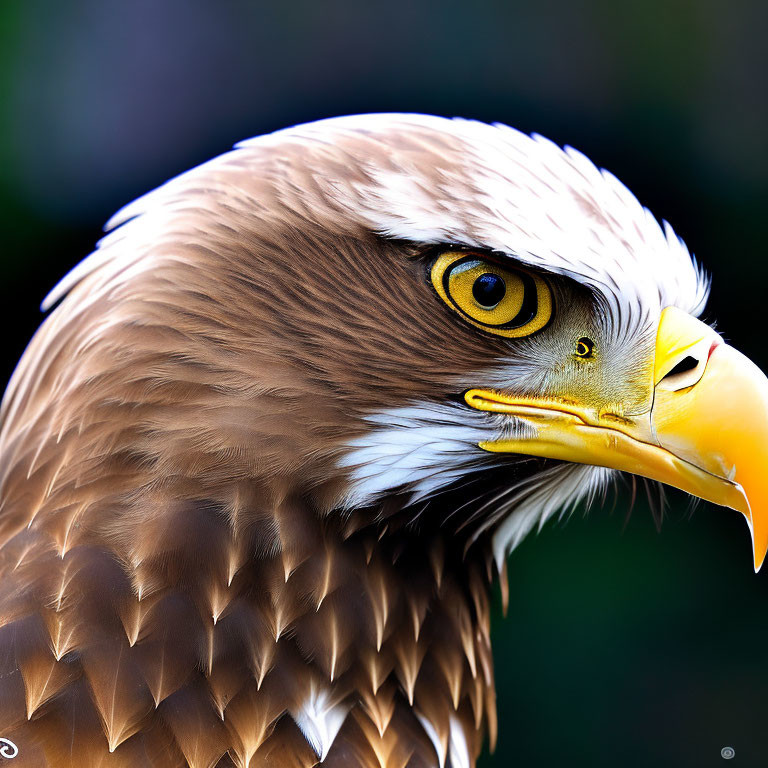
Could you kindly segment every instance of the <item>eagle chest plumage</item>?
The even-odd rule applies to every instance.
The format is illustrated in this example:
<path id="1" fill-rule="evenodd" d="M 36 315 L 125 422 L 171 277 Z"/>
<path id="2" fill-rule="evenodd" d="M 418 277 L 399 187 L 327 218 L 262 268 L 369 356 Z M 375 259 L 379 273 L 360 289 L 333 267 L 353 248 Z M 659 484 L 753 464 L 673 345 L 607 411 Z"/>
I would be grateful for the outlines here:
<path id="1" fill-rule="evenodd" d="M 7 587 L 34 579 L 44 603 L 27 594 L 13 607 L 19 616 L 9 646 L 18 669 L 5 669 L 6 716 L 22 723 L 13 736 L 30 765 L 229 765 L 310 766 L 322 760 L 329 765 L 433 765 L 436 753 L 444 760 L 453 738 L 467 763 L 480 746 L 479 733 L 487 727 L 495 738 L 495 713 L 485 564 L 464 556 L 436 530 L 427 547 L 418 539 L 412 545 L 391 534 L 405 523 L 398 514 L 351 515 L 343 521 L 325 519 L 303 501 L 285 497 L 276 502 L 244 482 L 228 502 L 199 499 L 155 501 L 163 515 L 131 535 L 141 539 L 128 552 L 78 543 L 86 521 L 69 532 L 71 510 L 45 530 L 58 544 L 68 535 L 76 541 L 63 557 L 39 535 L 25 535 L 6 553 L 15 563 Z M 121 558 L 133 557 L 133 573 L 127 573 Z"/>
<path id="2" fill-rule="evenodd" d="M 695 431 L 678 414 L 696 409 L 711 421 L 713 382 L 736 381 L 750 397 L 734 399 L 729 418 L 745 421 L 737 403 L 767 397 L 764 377 L 697 319 L 708 288 L 679 239 L 655 221 L 619 183 L 580 155 L 502 127 L 420 116 L 374 115 L 324 121 L 260 137 L 171 181 L 117 213 L 98 249 L 62 281 L 43 306 L 58 304 L 25 351 L 3 400 L 0 454 L 0 733 L 17 752 L 14 765 L 179 767 L 470 768 L 497 733 L 488 594 L 497 579 L 506 593 L 505 556 L 532 528 L 600 490 L 618 470 L 634 472 L 738 509 L 748 518 L 758 565 L 768 540 L 755 506 L 762 488 L 753 467 L 758 427 L 744 427 L 733 461 L 708 447 L 718 425 Z"/>

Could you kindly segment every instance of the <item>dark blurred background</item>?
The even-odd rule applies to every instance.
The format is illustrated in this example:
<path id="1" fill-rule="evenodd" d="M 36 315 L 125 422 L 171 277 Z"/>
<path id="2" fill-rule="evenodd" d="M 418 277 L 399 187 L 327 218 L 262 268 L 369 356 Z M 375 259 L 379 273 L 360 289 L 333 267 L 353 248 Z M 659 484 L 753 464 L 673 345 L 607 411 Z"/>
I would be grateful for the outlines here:
<path id="1" fill-rule="evenodd" d="M 129 200 L 246 137 L 300 122 L 337 114 L 372 111 L 418 111 L 499 121 L 575 146 L 620 177 L 657 216 L 668 219 L 715 278 L 707 318 L 763 368 L 768 368 L 765 340 L 768 274 L 764 244 L 768 198 L 768 90 L 766 84 L 768 5 L 764 1 L 711 3 L 694 0 L 482 2 L 303 0 L 271 4 L 241 0 L 70 0 L 66 3 L 5 0 L 0 8 L 0 210 L 3 244 L 0 260 L 0 300 L 5 328 L 0 374 L 5 382 L 41 317 L 36 306 L 61 275 L 90 251 L 109 215 Z M 510 559 L 511 603 L 506 620 L 496 611 L 494 631 L 501 734 L 497 752 L 482 766 L 720 766 L 722 747 L 733 747 L 737 766 L 768 765 L 768 573 L 753 575 L 747 526 L 736 512 L 700 504 L 693 515 L 686 499 L 674 493 L 660 534 L 642 501 L 626 523 L 627 492 L 614 504 L 553 526 L 525 542 Z"/>

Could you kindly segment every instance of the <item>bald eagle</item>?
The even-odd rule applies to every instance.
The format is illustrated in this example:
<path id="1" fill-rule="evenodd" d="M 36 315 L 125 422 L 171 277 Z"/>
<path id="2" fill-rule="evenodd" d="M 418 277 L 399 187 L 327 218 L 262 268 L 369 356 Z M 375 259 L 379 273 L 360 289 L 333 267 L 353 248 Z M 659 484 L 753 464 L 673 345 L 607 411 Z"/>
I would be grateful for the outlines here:
<path id="1" fill-rule="evenodd" d="M 521 539 L 554 515 L 594 496 L 622 471 L 665 483 L 743 513 L 750 528 L 756 569 L 768 547 L 763 463 L 768 422 L 768 379 L 697 317 L 705 305 L 709 282 L 668 224 L 661 225 L 616 178 L 578 152 L 500 125 L 417 115 L 384 114 L 329 119 L 259 137 L 164 184 L 116 214 L 96 251 L 64 278 L 43 304 L 52 311 L 25 351 L 2 400 L 0 451 L 0 738 L 14 764 L 77 768 L 96 766 L 328 768 L 470 768 L 497 730 L 489 620 L 489 586 L 498 578 L 506 590 L 505 558 Z"/>

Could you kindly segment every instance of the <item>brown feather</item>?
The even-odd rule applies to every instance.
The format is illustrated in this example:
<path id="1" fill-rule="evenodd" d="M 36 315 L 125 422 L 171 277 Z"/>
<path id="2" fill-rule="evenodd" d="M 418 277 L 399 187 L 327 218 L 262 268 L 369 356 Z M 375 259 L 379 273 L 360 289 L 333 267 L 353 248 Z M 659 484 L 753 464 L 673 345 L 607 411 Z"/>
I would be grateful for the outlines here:
<path id="1" fill-rule="evenodd" d="M 438 768 L 458 738 L 474 762 L 486 731 L 495 742 L 496 720 L 489 632 L 489 535 L 473 540 L 438 507 L 416 515 L 405 494 L 393 493 L 362 509 L 344 506 L 350 478 L 338 463 L 349 443 L 372 429 L 365 417 L 418 400 L 431 402 L 454 392 L 459 381 L 508 351 L 504 341 L 479 335 L 449 313 L 435 312 L 422 264 L 410 246 L 382 239 L 324 198 L 313 164 L 346 185 L 369 177 L 368 164 L 349 165 L 348 152 L 365 154 L 362 134 L 333 146 L 284 144 L 278 149 L 235 153 L 191 174 L 153 211 L 115 231 L 100 251 L 108 257 L 79 282 L 40 328 L 19 365 L 2 405 L 0 446 L 0 734 L 15 736 L 22 756 L 39 768 L 102 766 L 309 768 L 322 758 L 328 768 Z M 396 151 L 433 153 L 420 138 L 390 137 Z M 378 144 L 377 159 L 386 165 L 389 150 Z"/>

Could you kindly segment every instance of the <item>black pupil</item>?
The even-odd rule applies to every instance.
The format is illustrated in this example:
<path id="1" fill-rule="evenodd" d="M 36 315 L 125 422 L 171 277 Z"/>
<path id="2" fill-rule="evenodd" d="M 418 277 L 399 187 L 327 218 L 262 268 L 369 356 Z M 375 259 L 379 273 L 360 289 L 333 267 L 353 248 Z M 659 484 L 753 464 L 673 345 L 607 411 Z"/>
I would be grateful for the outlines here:
<path id="1" fill-rule="evenodd" d="M 491 273 L 484 273 L 477 278 L 474 283 L 472 289 L 473 297 L 482 307 L 489 308 L 495 307 L 504 297 L 506 290 L 506 286 L 504 280 L 498 275 Z"/>

